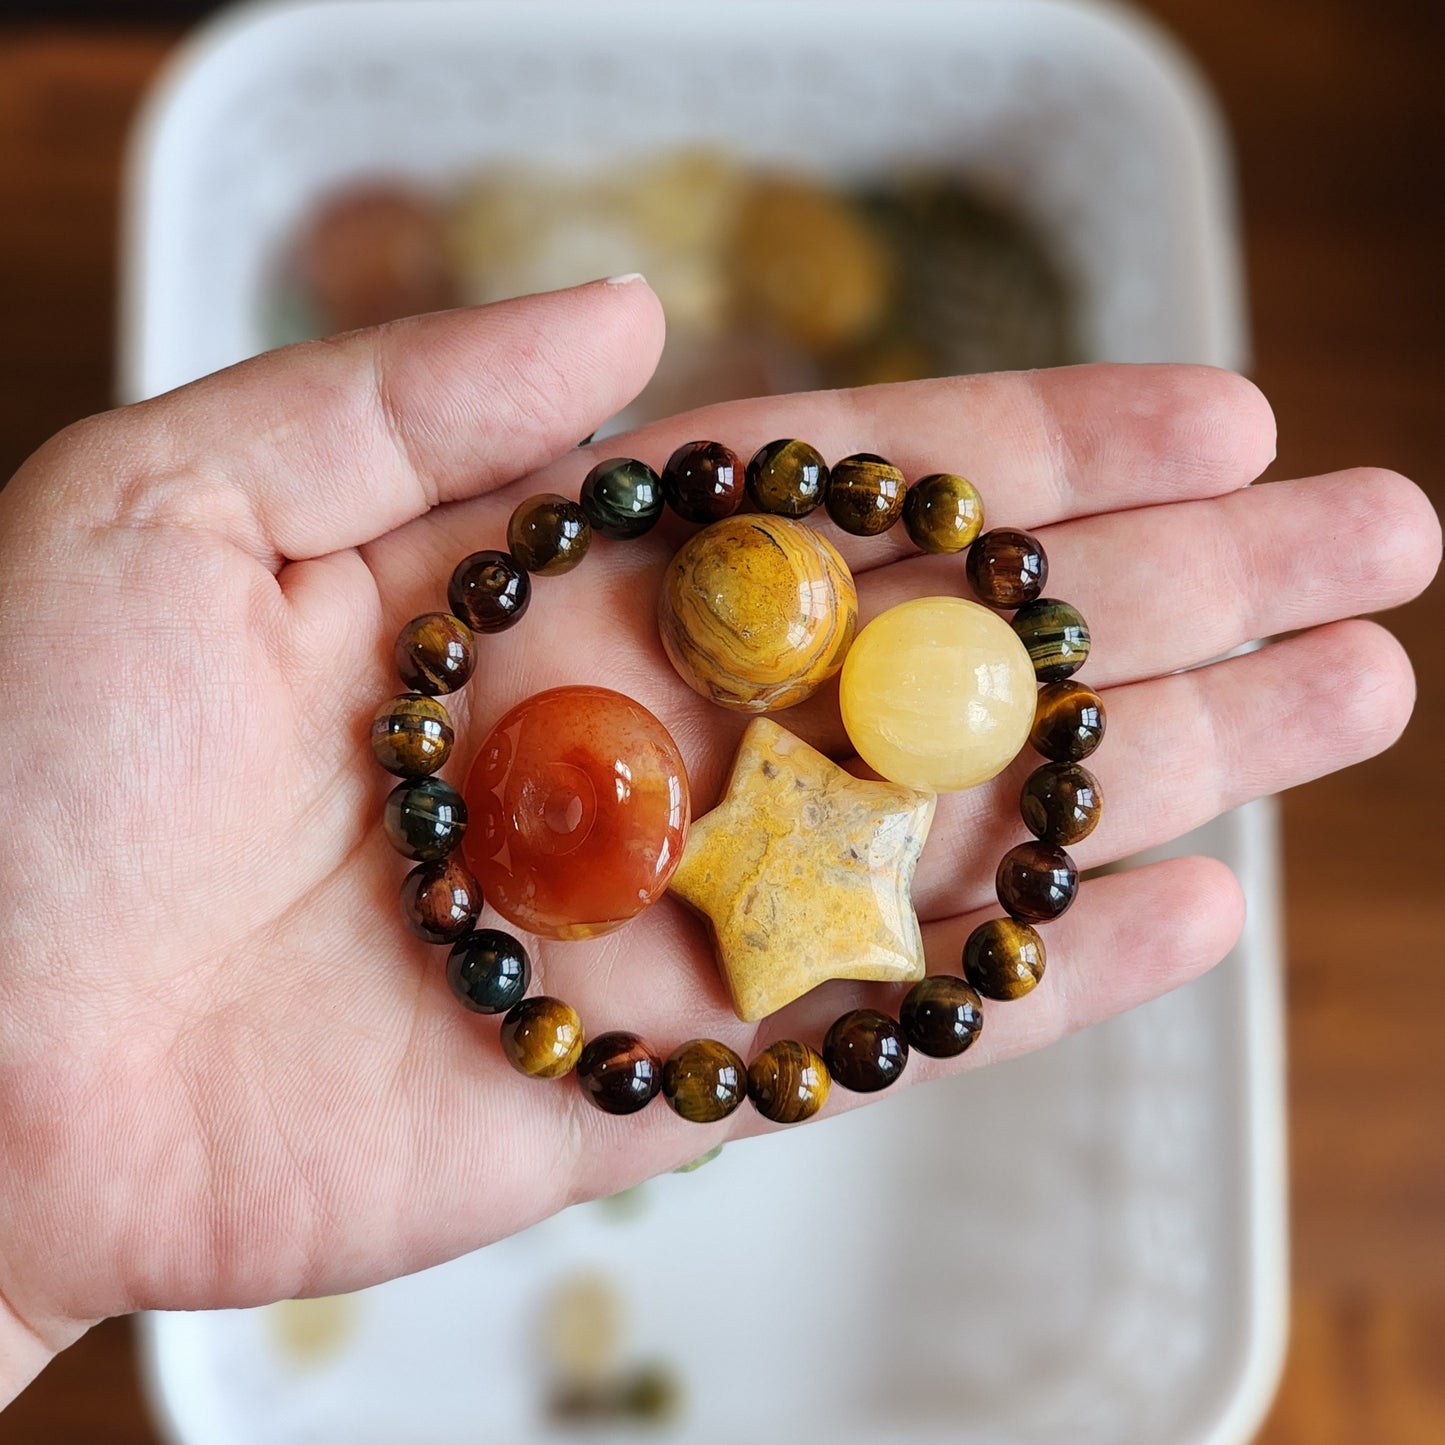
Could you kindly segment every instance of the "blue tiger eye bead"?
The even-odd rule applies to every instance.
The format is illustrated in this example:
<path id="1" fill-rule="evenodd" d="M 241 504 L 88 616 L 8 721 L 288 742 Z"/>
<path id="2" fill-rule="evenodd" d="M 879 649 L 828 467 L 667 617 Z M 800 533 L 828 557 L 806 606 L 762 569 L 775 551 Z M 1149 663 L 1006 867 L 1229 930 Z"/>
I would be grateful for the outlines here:
<path id="1" fill-rule="evenodd" d="M 458 845 L 467 826 L 467 809 L 461 794 L 450 784 L 439 778 L 430 777 L 401 783 L 387 796 L 382 823 L 388 840 L 405 857 L 422 862 L 434 861 L 447 855 Z"/>
<path id="2" fill-rule="evenodd" d="M 531 976 L 531 964 L 526 950 L 517 938 L 501 930 L 481 929 L 467 934 L 453 945 L 448 955 L 447 978 L 453 994 L 467 1009 L 484 1014 L 505 1013 L 525 997 Z"/>
<path id="3" fill-rule="evenodd" d="M 1088 627 L 1082 615 L 1071 604 L 1052 598 L 1040 598 L 1019 608 L 1011 622 L 1011 626 L 1024 644 L 1033 662 L 1037 680 L 1041 683 L 1053 683 L 1069 677 L 1083 665 L 1089 654 L 1091 640 Z"/>
<path id="4" fill-rule="evenodd" d="M 629 540 L 644 535 L 657 523 L 663 512 L 663 493 L 660 479 L 655 471 L 644 463 L 632 458 L 612 458 L 598 463 L 587 474 L 580 491 L 580 505 L 593 530 L 604 537 L 616 540 Z"/>

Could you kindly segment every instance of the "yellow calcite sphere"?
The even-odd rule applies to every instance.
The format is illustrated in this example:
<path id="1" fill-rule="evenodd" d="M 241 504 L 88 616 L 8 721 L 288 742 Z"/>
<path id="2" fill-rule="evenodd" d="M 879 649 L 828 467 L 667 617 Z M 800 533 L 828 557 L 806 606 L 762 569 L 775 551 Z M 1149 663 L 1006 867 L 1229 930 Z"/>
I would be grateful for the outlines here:
<path id="1" fill-rule="evenodd" d="M 958 598 L 934 597 L 905 602 L 879 615 L 858 634 L 842 669 L 840 700 L 844 726 L 857 753 L 881 776 L 904 786 L 937 793 L 974 787 L 1001 772 L 1023 749 L 1033 721 L 1037 692 L 1033 665 L 1023 644 L 1005 620 L 981 605 Z"/>

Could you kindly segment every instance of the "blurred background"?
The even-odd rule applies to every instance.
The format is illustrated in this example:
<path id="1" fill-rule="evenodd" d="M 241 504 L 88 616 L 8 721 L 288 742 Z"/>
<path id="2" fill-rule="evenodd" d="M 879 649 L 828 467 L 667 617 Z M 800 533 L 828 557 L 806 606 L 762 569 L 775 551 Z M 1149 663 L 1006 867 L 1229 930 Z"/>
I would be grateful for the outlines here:
<path id="1" fill-rule="evenodd" d="M 258 190 L 270 210 L 255 259 L 232 270 L 237 304 L 200 327 L 182 282 L 167 279 L 175 246 L 205 244 L 151 212 L 132 236 L 126 334 L 117 333 L 124 142 L 148 87 L 206 5 L 15 3 L 0 18 L 0 476 L 68 421 L 197 370 L 305 334 L 632 269 L 644 269 L 669 306 L 668 360 L 634 418 L 728 395 L 1150 352 L 1174 360 L 1172 333 L 1147 330 L 1140 275 L 1099 280 L 1109 235 L 1091 227 L 1087 189 L 1124 194 L 1151 235 L 1150 190 L 1103 155 L 1084 195 L 1028 203 L 1042 163 L 999 145 L 972 170 L 941 166 L 920 123 L 917 166 L 823 171 L 776 159 L 760 165 L 715 142 L 629 143 L 611 165 L 581 164 L 561 145 L 536 158 L 380 164 L 300 200 Z M 1439 814 L 1438 755 L 1445 733 L 1439 593 L 1385 618 L 1412 654 L 1420 679 L 1420 708 L 1403 741 L 1382 759 L 1286 795 L 1282 815 L 1291 1259 L 1290 1339 L 1280 1394 L 1256 1438 L 1264 1445 L 1437 1445 L 1445 1436 L 1445 1058 L 1436 1043 L 1445 995 L 1445 895 L 1413 861 Z M 1247 366 L 1275 404 L 1280 456 L 1268 476 L 1302 476 L 1368 462 L 1410 473 L 1445 506 L 1438 459 L 1445 376 L 1442 297 L 1445 8 L 1418 0 L 1153 0 L 1139 11 L 1167 28 L 1192 57 L 1223 106 L 1238 190 L 1218 192 L 1204 162 L 1198 256 L 1174 236 L 1180 286 L 1218 289 L 1212 312 L 1179 322 L 1180 348 Z M 558 1376 L 549 1408 L 628 1434 L 685 1407 L 686 1382 L 607 1338 L 625 1334 L 625 1282 L 580 1265 L 540 1304 L 542 1337 Z M 0 1440 L 159 1442 L 141 1391 L 134 1325 L 103 1324 L 63 1356 L 0 1418 Z M 358 1325 L 342 1301 L 274 1311 L 267 1338 L 303 1372 L 345 1348 Z M 1023 106 L 1068 129 L 1078 94 L 1053 71 L 1022 72 Z M 303 168 L 325 171 L 295 130 L 276 140 Z M 825 0 L 795 0 L 827 26 Z M 1241 292 L 1231 270 L 1236 242 L 1244 270 Z M 608 1205 L 625 1222 L 642 1205 Z"/>

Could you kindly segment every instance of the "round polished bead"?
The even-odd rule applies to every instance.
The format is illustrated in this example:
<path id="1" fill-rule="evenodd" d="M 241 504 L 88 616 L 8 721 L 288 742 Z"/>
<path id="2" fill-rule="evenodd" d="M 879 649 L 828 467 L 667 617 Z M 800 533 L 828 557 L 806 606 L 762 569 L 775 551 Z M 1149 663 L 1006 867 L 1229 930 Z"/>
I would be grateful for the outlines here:
<path id="1" fill-rule="evenodd" d="M 530 602 L 531 586 L 527 573 L 506 551 L 484 550 L 468 555 L 454 570 L 448 588 L 448 603 L 452 611 L 459 616 L 474 630 L 485 633 L 496 633 L 509 628 L 522 618 Z"/>
<path id="2" fill-rule="evenodd" d="M 1073 845 L 1093 832 L 1101 815 L 1103 800 L 1099 783 L 1092 773 L 1076 762 L 1051 762 L 1040 767 L 1028 778 L 1021 792 L 1020 811 L 1026 825 L 1042 842 L 1058 847 Z"/>
<path id="3" fill-rule="evenodd" d="M 413 618 L 399 633 L 394 649 L 394 662 L 403 684 L 414 692 L 430 695 L 448 694 L 462 687 L 471 678 L 476 662 L 475 641 L 471 629 L 458 618 L 448 613 L 432 612 Z"/>
<path id="4" fill-rule="evenodd" d="M 599 535 L 616 540 L 629 540 L 647 533 L 662 516 L 663 500 L 661 481 L 651 467 L 633 458 L 612 458 L 599 463 L 590 470 L 581 487 L 580 504 L 591 526 Z"/>
<path id="5" fill-rule="evenodd" d="M 1039 689 L 1034 722 L 1030 734 L 1030 742 L 1038 752 L 1055 761 L 1080 761 L 1093 753 L 1103 739 L 1106 726 L 1106 711 L 1100 695 L 1080 682 L 1070 679 L 1046 685 Z"/>
<path id="6" fill-rule="evenodd" d="M 738 509 L 743 498 L 745 482 L 744 468 L 733 451 L 721 443 L 710 441 L 693 441 L 678 447 L 669 458 L 661 476 L 663 497 L 676 513 L 687 521 L 702 524 L 728 517 Z"/>
<path id="7" fill-rule="evenodd" d="M 900 1008 L 900 1025 L 910 1046 L 926 1056 L 950 1059 L 966 1051 L 978 1037 L 983 1021 L 981 1001 L 977 992 L 965 979 L 949 975 L 931 975 L 921 980 L 910 989 Z"/>
<path id="8" fill-rule="evenodd" d="M 860 1008 L 841 1015 L 830 1027 L 824 1039 L 822 1055 L 830 1075 L 835 1082 L 853 1092 L 872 1093 L 886 1088 L 900 1077 L 907 1063 L 909 1048 L 907 1040 L 899 1024 L 885 1014 L 873 1009 Z"/>
<path id="9" fill-rule="evenodd" d="M 1017 608 L 1039 597 L 1048 575 L 1047 558 L 1038 540 L 1026 532 L 1009 529 L 995 529 L 979 537 L 970 547 L 965 568 L 970 587 L 981 602 L 998 609 Z"/>
<path id="10" fill-rule="evenodd" d="M 1004 1001 L 1020 998 L 1034 988 L 1043 975 L 1046 959 L 1043 941 L 1037 932 L 1027 924 L 1006 918 L 989 920 L 975 928 L 964 945 L 962 963 L 965 980 L 983 997 Z"/>
<path id="11" fill-rule="evenodd" d="M 831 470 L 825 505 L 829 516 L 842 530 L 853 535 L 872 536 L 886 532 L 899 519 L 904 507 L 906 483 L 901 470 L 881 456 L 866 452 L 851 455 L 836 463 Z"/>
<path id="12" fill-rule="evenodd" d="M 576 1066 L 584 1044 L 583 1028 L 577 1012 L 562 1000 L 540 994 L 515 1004 L 505 1016 L 500 1033 L 503 1052 L 513 1066 L 527 1076 L 550 1079 L 563 1076 Z"/>
<path id="13" fill-rule="evenodd" d="M 661 1060 L 639 1036 L 625 1031 L 614 1031 L 595 1036 L 583 1049 L 577 1062 L 577 1079 L 583 1092 L 593 1104 L 607 1113 L 622 1115 L 637 1112 L 648 1104 L 660 1089 L 662 1069 Z"/>
<path id="14" fill-rule="evenodd" d="M 403 918 L 413 933 L 430 943 L 453 943 L 470 931 L 482 907 L 482 891 L 473 875 L 457 858 L 450 857 L 433 862 L 423 863 L 408 874 L 402 885 L 401 896 Z"/>
<path id="15" fill-rule="evenodd" d="M 391 791 L 384 806 L 383 825 L 386 836 L 398 852 L 414 861 L 434 861 L 447 855 L 458 845 L 466 829 L 467 811 L 462 797 L 453 786 L 440 778 L 428 778 L 404 781 Z"/>
<path id="16" fill-rule="evenodd" d="M 591 540 L 591 526 L 580 504 L 555 493 L 540 493 L 521 502 L 510 516 L 507 535 L 509 551 L 514 560 L 529 573 L 544 576 L 561 575 L 574 569 L 586 556 Z"/>
<path id="17" fill-rule="evenodd" d="M 447 980 L 454 995 L 467 1009 L 484 1014 L 505 1013 L 524 998 L 530 983 L 531 967 L 527 951 L 517 938 L 501 930 L 483 929 L 468 933 L 452 946 L 447 961 Z"/>
<path id="18" fill-rule="evenodd" d="M 924 552 L 935 554 L 950 554 L 958 552 L 973 543 L 981 531 L 984 516 L 982 498 L 972 483 L 957 474 L 935 473 L 920 479 L 909 487 L 904 500 L 903 520 L 910 539 Z"/>
<path id="19" fill-rule="evenodd" d="M 854 748 L 873 769 L 891 781 L 927 792 L 951 791 L 974 786 L 1000 773 L 1022 749 L 1034 716 L 1035 683 L 1028 655 L 1008 624 L 982 606 L 961 598 L 917 598 L 881 613 L 858 634 L 841 671 L 840 701 L 843 723 Z"/>
<path id="20" fill-rule="evenodd" d="M 829 483 L 829 470 L 821 454 L 808 443 L 795 439 L 780 439 L 769 443 L 758 450 L 749 461 L 746 472 L 746 494 L 760 511 L 792 518 L 799 518 L 810 513 L 823 501 Z"/>
<path id="21" fill-rule="evenodd" d="M 724 1043 L 708 1039 L 693 1039 L 679 1046 L 668 1058 L 663 1066 L 661 1088 L 664 1099 L 679 1116 L 691 1122 L 712 1123 L 727 1117 L 739 1106 L 747 1092 L 747 1069 L 741 1057 Z"/>
<path id="22" fill-rule="evenodd" d="M 509 923 L 550 938 L 584 938 L 610 932 L 636 915 L 662 894 L 680 859 L 689 816 L 689 792 L 683 760 L 667 730 L 645 707 L 618 693 L 598 687 L 576 686 L 549 690 L 522 701 L 496 724 L 479 749 L 463 788 L 471 819 L 463 848 L 492 905 Z"/>
<path id="23" fill-rule="evenodd" d="M 417 778 L 432 773 L 446 761 L 454 740 L 454 733 L 450 718 L 445 709 L 431 698 L 410 693 L 391 698 L 380 706 L 374 715 L 370 731 L 371 746 L 377 761 L 388 771 L 404 778 Z"/>
<path id="24" fill-rule="evenodd" d="M 1084 664 L 1090 651 L 1090 634 L 1084 618 L 1071 604 L 1053 598 L 1040 598 L 1019 609 L 1010 623 L 1028 650 L 1038 682 L 1051 683 L 1067 678 Z"/>
<path id="25" fill-rule="evenodd" d="M 751 514 L 724 519 L 696 533 L 672 559 L 659 594 L 658 619 L 664 648 L 680 676 L 699 694 L 728 708 L 750 712 L 776 711 L 803 701 L 837 673 L 854 638 L 858 601 L 851 574 L 838 552 L 818 531 L 790 519 Z"/>
<path id="26" fill-rule="evenodd" d="M 1001 859 L 996 872 L 996 891 L 1000 904 L 1016 920 L 1030 923 L 1051 921 L 1062 915 L 1074 901 L 1078 887 L 1078 869 L 1064 849 L 1043 842 L 1031 840 L 1012 847 Z"/>
<path id="27" fill-rule="evenodd" d="M 764 1049 L 750 1064 L 748 1070 L 748 1094 L 757 1111 L 772 1122 L 788 1124 L 802 1121 L 816 1114 L 826 1102 L 830 1086 L 830 1079 L 825 1062 L 817 1052 L 805 1044 L 789 1040 L 781 1040 Z"/>

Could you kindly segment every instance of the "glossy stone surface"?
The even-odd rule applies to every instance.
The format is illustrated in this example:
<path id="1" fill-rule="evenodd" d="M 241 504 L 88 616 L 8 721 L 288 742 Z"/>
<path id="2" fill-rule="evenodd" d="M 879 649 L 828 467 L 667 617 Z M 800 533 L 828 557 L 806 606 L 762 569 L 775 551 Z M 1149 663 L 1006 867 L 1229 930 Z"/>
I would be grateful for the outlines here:
<path id="1" fill-rule="evenodd" d="M 664 1099 L 679 1116 L 691 1122 L 702 1123 L 716 1122 L 731 1114 L 747 1094 L 747 1068 L 741 1057 L 725 1044 L 709 1039 L 693 1039 L 679 1046 L 668 1058 L 663 1066 L 661 1088 Z"/>
<path id="2" fill-rule="evenodd" d="M 696 533 L 672 559 L 659 592 L 658 621 L 664 648 L 680 676 L 698 693 L 725 707 L 748 712 L 776 711 L 802 701 L 838 672 L 856 630 L 857 597 L 850 571 L 833 546 L 813 528 L 785 518 L 751 514 L 724 519 Z"/>
<path id="3" fill-rule="evenodd" d="M 505 1016 L 500 1033 L 502 1049 L 509 1062 L 522 1073 L 532 1077 L 552 1079 L 563 1076 L 576 1066 L 584 1046 L 584 1036 L 580 1017 L 571 1006 L 554 997 L 540 995 L 520 1001 Z"/>
<path id="4" fill-rule="evenodd" d="M 661 475 L 663 497 L 676 513 L 687 521 L 704 524 L 719 520 L 736 512 L 743 499 L 745 483 L 744 468 L 734 452 L 720 442 L 694 441 L 679 446 L 671 455 Z"/>
<path id="5" fill-rule="evenodd" d="M 464 622 L 448 613 L 434 612 L 415 617 L 402 628 L 394 647 L 394 663 L 403 684 L 414 692 L 432 696 L 451 693 L 465 685 L 474 671 L 476 656 L 474 635 Z"/>
<path id="6" fill-rule="evenodd" d="M 464 801 L 455 788 L 440 778 L 428 777 L 401 782 L 387 797 L 383 814 L 384 831 L 392 846 L 405 857 L 417 861 L 434 861 L 447 855 L 459 844 L 466 828 L 467 813 Z"/>
<path id="7" fill-rule="evenodd" d="M 908 488 L 904 501 L 903 520 L 910 539 L 923 551 L 932 554 L 951 554 L 961 551 L 977 538 L 982 528 L 984 517 L 982 497 L 972 483 L 959 475 L 948 473 L 935 473 L 920 479 Z"/>
<path id="8" fill-rule="evenodd" d="M 570 571 L 585 559 L 591 540 L 591 526 L 580 504 L 555 493 L 539 493 L 525 500 L 514 509 L 508 524 L 508 549 L 513 559 L 530 574 L 555 577 Z"/>
<path id="9" fill-rule="evenodd" d="M 1047 580 L 1048 564 L 1042 546 L 1032 534 L 1012 529 L 996 529 L 982 535 L 971 545 L 966 561 L 966 573 L 970 586 L 981 603 L 999 609 L 1015 609 L 1039 597 Z"/>
<path id="10" fill-rule="evenodd" d="M 1053 683 L 1068 677 L 1082 666 L 1088 657 L 1091 639 L 1085 619 L 1071 604 L 1052 598 L 1040 598 L 1019 609 L 1013 617 L 1011 625 L 1028 650 L 1038 682 Z"/>
<path id="11" fill-rule="evenodd" d="M 662 1064 L 659 1058 L 639 1036 L 625 1031 L 614 1031 L 601 1034 L 590 1040 L 583 1049 L 577 1062 L 577 1079 L 582 1091 L 591 1102 L 605 1112 L 618 1115 L 631 1114 L 646 1106 L 658 1092 L 661 1084 Z"/>
<path id="12" fill-rule="evenodd" d="M 1103 798 L 1099 783 L 1092 773 L 1075 762 L 1050 762 L 1037 769 L 1027 780 L 1021 792 L 1020 811 L 1026 826 L 1043 842 L 1058 847 L 1068 846 L 1086 837 L 1094 831 L 1102 812 Z"/>
<path id="13" fill-rule="evenodd" d="M 1056 761 L 1080 761 L 1093 753 L 1104 737 L 1107 719 L 1105 707 L 1099 694 L 1080 682 L 1071 679 L 1044 685 L 1038 692 L 1035 716 L 1029 739 L 1033 747 L 1044 756 Z"/>
<path id="14" fill-rule="evenodd" d="M 907 484 L 900 469 L 882 457 L 871 453 L 856 453 L 841 460 L 832 467 L 825 503 L 828 515 L 841 529 L 853 535 L 872 536 L 886 532 L 901 517 Z"/>
<path id="15" fill-rule="evenodd" d="M 517 938 L 501 930 L 483 929 L 468 933 L 451 947 L 447 964 L 447 981 L 454 995 L 467 1009 L 484 1014 L 505 1013 L 525 997 L 531 979 L 531 964 L 527 951 Z"/>
<path id="16" fill-rule="evenodd" d="M 462 791 L 471 817 L 463 848 L 493 907 L 507 920 L 526 931 L 552 938 L 586 938 L 613 931 L 661 896 L 681 856 L 689 818 L 689 791 L 682 758 L 666 729 L 645 707 L 618 693 L 595 686 L 557 688 L 526 699 L 498 721 L 476 754 Z"/>
<path id="17" fill-rule="evenodd" d="M 482 907 L 482 893 L 475 877 L 457 857 L 448 857 L 439 861 L 424 863 L 411 871 L 403 882 L 401 893 L 402 912 L 404 920 L 413 933 L 430 943 L 453 943 L 471 930 Z"/>
<path id="18" fill-rule="evenodd" d="M 381 704 L 374 715 L 370 731 L 370 743 L 376 760 L 389 772 L 405 778 L 417 778 L 432 773 L 446 761 L 455 739 L 450 717 L 442 705 L 420 694 L 409 693 L 394 697 Z"/>
<path id="19" fill-rule="evenodd" d="M 843 724 L 856 751 L 878 774 L 906 786 L 933 792 L 971 788 L 1004 770 L 1023 747 L 1033 720 L 1036 692 L 1033 669 L 1025 649 L 1007 623 L 982 606 L 957 597 L 912 599 L 879 615 L 859 633 L 845 660 L 839 689 Z"/>
<path id="20" fill-rule="evenodd" d="M 509 628 L 522 618 L 530 602 L 531 586 L 528 575 L 508 553 L 496 550 L 483 550 L 467 556 L 456 567 L 448 585 L 448 602 L 450 609 L 475 631 L 494 634 Z"/>
<path id="21" fill-rule="evenodd" d="M 1012 848 L 1001 859 L 996 872 L 996 890 L 1000 905 L 1016 920 L 1030 923 L 1051 921 L 1062 915 L 1072 903 L 1078 888 L 1078 869 L 1064 849 L 1031 839 Z"/>
<path id="22" fill-rule="evenodd" d="M 751 1063 L 748 1070 L 748 1095 L 758 1112 L 770 1121 L 785 1124 L 800 1122 L 816 1114 L 826 1102 L 831 1083 L 825 1062 L 817 1052 L 805 1044 L 783 1039 L 763 1050 Z"/>
<path id="23" fill-rule="evenodd" d="M 983 1021 L 980 996 L 964 978 L 947 975 L 930 975 L 913 986 L 901 1003 L 899 1023 L 910 1047 L 930 1057 L 952 1058 L 966 1051 L 978 1037 Z"/>
<path id="24" fill-rule="evenodd" d="M 798 519 L 810 513 L 824 500 L 829 480 L 829 470 L 821 454 L 808 443 L 795 439 L 779 439 L 766 444 L 753 455 L 746 468 L 746 492 L 753 504 L 762 512 Z"/>
<path id="25" fill-rule="evenodd" d="M 643 535 L 653 527 L 662 515 L 663 497 L 660 479 L 650 466 L 633 458 L 611 458 L 598 463 L 589 471 L 581 487 L 580 504 L 591 526 L 599 535 L 616 540 L 629 540 Z"/>
<path id="26" fill-rule="evenodd" d="M 747 1022 L 762 1019 L 830 977 L 908 983 L 924 974 L 922 939 L 910 895 L 914 871 L 933 817 L 934 796 L 887 783 L 857 779 L 769 719 L 759 717 L 745 730 L 722 801 L 694 823 L 671 889 L 707 920 L 737 1014 Z"/>
<path id="27" fill-rule="evenodd" d="M 872 1093 L 888 1087 L 900 1077 L 907 1063 L 909 1046 L 899 1023 L 877 1010 L 861 1008 L 847 1012 L 834 1021 L 824 1039 L 822 1055 L 832 1080 L 853 1092 Z"/>
<path id="28" fill-rule="evenodd" d="M 1046 957 L 1043 941 L 1039 934 L 1027 924 L 1005 918 L 990 920 L 976 927 L 965 942 L 962 958 L 963 971 L 968 984 L 985 998 L 1006 1001 L 1020 998 L 1035 987 L 1044 973 Z"/>

